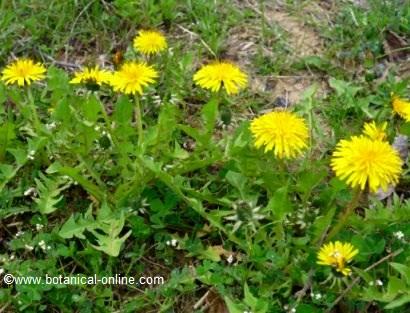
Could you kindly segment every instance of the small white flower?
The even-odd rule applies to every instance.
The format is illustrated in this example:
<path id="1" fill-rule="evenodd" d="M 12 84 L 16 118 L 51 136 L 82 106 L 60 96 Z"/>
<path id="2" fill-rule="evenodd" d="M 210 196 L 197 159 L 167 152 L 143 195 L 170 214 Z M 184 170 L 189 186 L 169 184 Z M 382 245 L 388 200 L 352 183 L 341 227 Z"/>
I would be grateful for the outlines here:
<path id="1" fill-rule="evenodd" d="M 36 230 L 39 231 L 44 228 L 44 225 L 40 224 L 36 224 L 35 227 L 36 225 Z"/>
<path id="2" fill-rule="evenodd" d="M 169 100 L 169 103 L 174 104 L 178 103 L 179 101 L 178 97 L 176 95 L 172 94 Z"/>
<path id="3" fill-rule="evenodd" d="M 45 251 L 47 248 L 46 244 L 44 240 L 41 240 L 38 244 L 43 251 Z"/>
<path id="4" fill-rule="evenodd" d="M 400 240 L 402 240 L 404 237 L 404 233 L 401 231 L 396 231 L 398 232 L 394 232 L 393 235 L 395 237 Z"/>
<path id="5" fill-rule="evenodd" d="M 168 245 L 168 246 L 172 243 L 169 241 L 170 240 L 166 241 L 166 245 Z"/>
<path id="6" fill-rule="evenodd" d="M 54 122 L 50 123 L 48 123 L 46 124 L 46 128 L 49 130 L 54 130 L 52 129 L 56 128 L 56 123 Z"/>
<path id="7" fill-rule="evenodd" d="M 47 246 L 47 250 L 51 250 L 51 246 Z"/>
<path id="8" fill-rule="evenodd" d="M 34 247 L 27 244 L 26 243 L 25 248 L 26 250 L 31 251 L 35 248 Z"/>
<path id="9" fill-rule="evenodd" d="M 164 171 L 167 171 L 173 168 L 175 166 L 171 164 L 168 164 L 164 166 Z"/>
<path id="10" fill-rule="evenodd" d="M 24 193 L 24 196 L 29 196 L 37 194 L 37 192 L 35 188 L 33 187 L 28 188 Z"/>
<path id="11" fill-rule="evenodd" d="M 10 260 L 14 260 L 15 256 L 13 253 L 10 257 Z"/>
<path id="12" fill-rule="evenodd" d="M 0 268 L 0 275 L 4 273 L 4 269 L 2 268 Z"/>
<path id="13" fill-rule="evenodd" d="M 176 247 L 178 242 L 176 239 L 172 239 L 171 241 L 171 245 L 174 247 Z"/>
<path id="14" fill-rule="evenodd" d="M 296 311 L 295 307 L 294 309 L 293 307 L 290 311 L 291 313 L 295 313 Z"/>
<path id="15" fill-rule="evenodd" d="M 234 258 L 232 254 L 231 253 L 227 259 L 227 262 L 230 264 L 233 262 Z"/>
<path id="16" fill-rule="evenodd" d="M 30 150 L 28 156 L 26 157 L 30 160 L 34 160 L 35 158 L 34 159 L 35 151 L 36 150 Z"/>
<path id="17" fill-rule="evenodd" d="M 19 237 L 23 235 L 25 233 L 22 231 L 18 231 L 15 235 L 15 237 Z"/>
<path id="18" fill-rule="evenodd" d="M 315 296 L 316 301 L 317 300 L 320 300 L 322 297 L 323 296 L 319 293 L 318 292 Z"/>
<path id="19" fill-rule="evenodd" d="M 383 286 L 383 282 L 379 279 L 375 281 L 375 284 L 378 286 Z"/>

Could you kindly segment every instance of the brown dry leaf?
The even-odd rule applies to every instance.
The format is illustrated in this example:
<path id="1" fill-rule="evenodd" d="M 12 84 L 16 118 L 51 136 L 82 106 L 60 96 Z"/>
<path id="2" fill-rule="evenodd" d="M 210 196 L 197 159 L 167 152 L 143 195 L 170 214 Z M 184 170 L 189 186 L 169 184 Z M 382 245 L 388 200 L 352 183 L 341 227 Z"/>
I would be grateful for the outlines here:
<path id="1" fill-rule="evenodd" d="M 226 305 L 224 300 L 221 298 L 219 294 L 212 289 L 209 289 L 195 304 L 193 308 L 194 310 L 201 309 L 205 311 L 207 313 L 229 313 L 229 311 Z"/>
<path id="2" fill-rule="evenodd" d="M 209 308 L 207 312 L 208 313 L 229 313 L 228 309 L 223 299 L 217 293 L 213 292 L 212 291 L 207 299 L 207 300 L 209 304 Z"/>
<path id="3" fill-rule="evenodd" d="M 385 33 L 385 38 L 384 47 L 385 51 L 388 56 L 390 61 L 393 61 L 397 59 L 402 59 L 407 57 L 409 53 L 409 50 L 402 50 L 409 47 L 410 43 L 409 43 L 402 37 L 396 33 L 388 29 Z"/>

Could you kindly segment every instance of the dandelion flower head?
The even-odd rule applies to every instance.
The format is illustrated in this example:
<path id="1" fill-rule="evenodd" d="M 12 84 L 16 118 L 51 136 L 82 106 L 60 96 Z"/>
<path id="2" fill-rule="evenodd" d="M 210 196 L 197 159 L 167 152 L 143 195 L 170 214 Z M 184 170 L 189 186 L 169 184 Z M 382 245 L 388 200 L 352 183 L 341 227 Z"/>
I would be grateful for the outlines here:
<path id="1" fill-rule="evenodd" d="M 148 55 L 153 55 L 159 53 L 167 48 L 167 42 L 165 37 L 161 33 L 157 31 L 147 30 L 140 30 L 138 34 L 134 39 L 133 45 L 135 49 L 143 54 Z"/>
<path id="2" fill-rule="evenodd" d="M 345 181 L 353 188 L 358 187 L 364 190 L 368 184 L 370 191 L 375 192 L 381 187 L 385 192 L 389 184 L 395 185 L 398 182 L 401 171 L 401 166 L 402 162 L 398 153 L 388 142 L 376 140 L 363 136 L 354 136 L 348 140 L 341 140 L 337 145 L 336 149 L 333 153 L 331 161 L 331 166 L 337 177 Z"/>
<path id="3" fill-rule="evenodd" d="M 80 71 L 75 73 L 73 79 L 69 82 L 72 84 L 90 83 L 100 85 L 100 86 L 104 83 L 110 83 L 110 81 L 112 77 L 112 73 L 106 70 L 102 69 L 101 69 L 97 66 L 93 67 L 95 68 L 89 68 L 87 67 Z"/>
<path id="4" fill-rule="evenodd" d="M 224 61 L 217 61 L 202 67 L 196 72 L 193 78 L 195 83 L 201 87 L 205 89 L 209 89 L 213 92 L 217 92 L 223 87 L 226 91 L 228 95 L 236 94 L 247 85 L 247 76 L 239 67 L 232 63 Z"/>
<path id="5" fill-rule="evenodd" d="M 123 64 L 121 68 L 113 74 L 111 81 L 111 85 L 115 91 L 122 92 L 126 94 L 143 94 L 143 88 L 155 82 L 155 80 L 158 76 L 157 71 L 153 67 L 141 62 L 129 62 L 124 64 Z"/>
<path id="6" fill-rule="evenodd" d="M 10 64 L 2 71 L 2 75 L 1 80 L 5 82 L 6 85 L 17 83 L 18 86 L 30 85 L 34 81 L 38 81 L 44 79 L 45 77 L 46 68 L 40 63 L 35 63 L 30 59 L 18 59 Z"/>
<path id="7" fill-rule="evenodd" d="M 381 125 L 378 125 L 373 121 L 365 124 L 363 128 L 363 134 L 367 136 L 369 138 L 373 140 L 384 140 L 387 138 L 386 131 L 385 133 L 387 126 L 387 122 L 382 123 Z"/>
<path id="8" fill-rule="evenodd" d="M 399 115 L 401 117 L 408 122 L 410 122 L 410 101 L 399 97 L 395 95 L 392 94 L 392 101 L 393 111 Z"/>
<path id="9" fill-rule="evenodd" d="M 265 153 L 272 150 L 274 151 L 274 155 L 279 158 L 294 158 L 301 154 L 303 150 L 307 147 L 308 133 L 308 128 L 304 119 L 288 111 L 274 111 L 261 116 L 253 120 L 251 123 L 250 129 L 255 139 L 255 147 L 258 148 L 265 146 Z"/>
<path id="10" fill-rule="evenodd" d="M 352 244 L 348 243 L 343 243 L 339 241 L 331 242 L 322 246 L 319 252 L 317 257 L 318 259 L 317 264 L 330 266 L 335 268 L 337 272 L 339 272 L 346 276 L 351 273 L 351 269 L 347 267 L 347 264 L 351 262 L 354 256 L 358 254 L 359 250 L 355 248 Z"/>

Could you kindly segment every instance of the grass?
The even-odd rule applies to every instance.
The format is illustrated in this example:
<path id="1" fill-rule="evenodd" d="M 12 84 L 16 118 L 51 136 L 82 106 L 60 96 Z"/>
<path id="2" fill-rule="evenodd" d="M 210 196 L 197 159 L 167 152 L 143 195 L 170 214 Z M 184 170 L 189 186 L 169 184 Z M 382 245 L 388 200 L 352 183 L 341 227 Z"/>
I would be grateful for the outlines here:
<path id="1" fill-rule="evenodd" d="M 407 159 L 394 193 L 381 198 L 364 190 L 353 206 L 354 191 L 335 176 L 329 165 L 336 143 L 360 133 L 365 121 L 388 122 L 387 139 L 391 144 L 399 134 L 410 135 L 410 124 L 391 112 L 391 93 L 409 98 L 408 61 L 409 57 L 410 9 L 402 0 L 387 1 L 376 0 L 362 6 L 349 1 L 244 1 L 156 0 L 130 1 L 121 0 L 65 1 L 20 0 L 0 2 L 0 65 L 2 69 L 16 57 L 30 57 L 48 66 L 47 79 L 33 86 L 30 98 L 24 89 L 0 83 L 0 269 L 16 276 L 114 275 L 164 277 L 165 284 L 141 285 L 8 285 L 0 283 L 0 312 L 294 312 L 405 312 L 410 302 L 409 261 L 410 179 Z M 157 83 L 138 98 L 143 112 L 143 139 L 139 139 L 135 119 L 135 98 L 116 93 L 105 85 L 95 92 L 68 83 L 74 72 L 82 66 L 98 64 L 114 71 L 126 60 L 142 58 L 131 46 L 138 29 L 159 29 L 166 35 L 169 46 L 167 53 L 150 58 L 160 74 Z M 254 147 L 249 125 L 254 117 L 285 106 L 305 119 L 309 129 L 309 147 L 299 159 L 284 162 Z M 192 83 L 192 76 L 201 66 L 215 59 L 230 59 L 249 75 L 248 87 L 236 96 L 214 95 Z M 360 251 L 351 264 L 353 276 L 343 277 L 332 268 L 316 265 L 317 252 L 348 206 L 354 209 L 334 239 L 352 243 Z M 33 123 L 32 99 L 40 124 Z"/>

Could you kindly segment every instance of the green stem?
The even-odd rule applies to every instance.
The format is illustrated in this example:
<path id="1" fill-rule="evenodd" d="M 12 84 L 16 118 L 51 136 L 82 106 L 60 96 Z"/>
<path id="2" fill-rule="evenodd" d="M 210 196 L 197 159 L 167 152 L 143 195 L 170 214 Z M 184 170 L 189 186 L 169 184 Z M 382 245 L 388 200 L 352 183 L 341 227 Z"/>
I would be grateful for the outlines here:
<path id="1" fill-rule="evenodd" d="M 28 104 L 29 107 L 31 112 L 31 116 L 34 128 L 38 134 L 41 133 L 42 129 L 41 123 L 39 118 L 37 112 L 35 105 L 34 100 L 30 87 L 29 87 L 25 90 L 27 90 L 27 94 Z"/>
<path id="2" fill-rule="evenodd" d="M 99 95 L 96 94 L 97 98 L 98 103 L 99 102 L 104 121 L 106 125 L 106 128 L 110 136 L 112 141 L 117 148 L 120 148 L 120 146 L 119 142 L 117 138 L 113 132 L 110 120 L 106 111 L 105 105 L 104 104 L 101 100 L 99 96 Z"/>
<path id="3" fill-rule="evenodd" d="M 340 216 L 339 220 L 335 226 L 334 226 L 330 232 L 327 237 L 327 240 L 330 240 L 343 229 L 347 221 L 350 216 L 354 211 L 354 210 L 357 206 L 360 198 L 361 192 L 360 188 L 356 188 L 353 195 L 352 199 L 348 204 L 345 210 Z"/>
<path id="4" fill-rule="evenodd" d="M 137 123 L 138 137 L 138 145 L 140 148 L 143 142 L 143 135 L 142 118 L 142 114 L 141 105 L 139 99 L 137 95 L 136 94 L 134 98 L 135 100 L 136 107 L 135 114 L 135 118 Z"/>
<path id="5" fill-rule="evenodd" d="M 83 163 L 90 174 L 101 188 L 105 189 L 105 186 L 99 175 L 92 167 L 82 156 L 78 154 L 77 157 L 80 162 Z"/>
<path id="6" fill-rule="evenodd" d="M 312 102 L 312 98 L 310 96 L 309 101 L 310 108 L 309 113 L 309 130 L 310 134 L 309 139 L 309 155 L 310 159 L 312 159 L 313 151 L 313 125 L 314 121 L 313 114 Z"/>
<path id="7" fill-rule="evenodd" d="M 279 171 L 280 175 L 279 176 L 281 181 L 284 187 L 288 185 L 288 178 L 286 174 L 288 173 L 288 169 L 287 167 L 286 160 L 283 158 L 278 158 L 279 167 Z"/>

